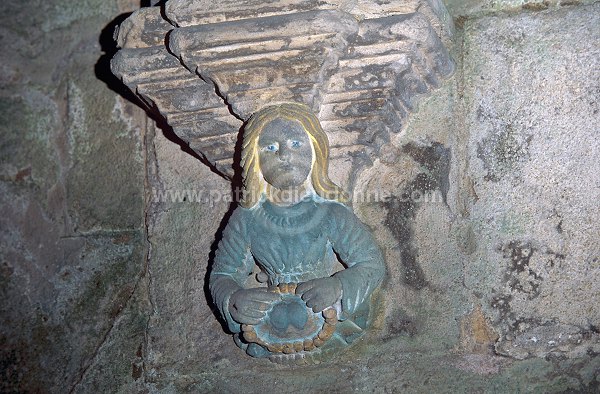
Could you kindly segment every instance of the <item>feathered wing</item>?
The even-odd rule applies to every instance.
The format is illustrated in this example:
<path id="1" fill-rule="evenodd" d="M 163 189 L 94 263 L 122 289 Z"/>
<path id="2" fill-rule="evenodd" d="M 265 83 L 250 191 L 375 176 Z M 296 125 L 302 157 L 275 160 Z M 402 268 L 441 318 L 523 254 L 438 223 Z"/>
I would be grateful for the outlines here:
<path id="1" fill-rule="evenodd" d="M 303 102 L 316 113 L 329 137 L 331 148 L 331 167 L 347 169 L 336 174 L 337 181 L 350 190 L 358 174 L 378 156 L 380 148 L 402 129 L 410 112 L 415 110 L 418 98 L 428 93 L 453 72 L 453 63 L 442 42 L 450 35 L 449 21 L 440 0 L 413 0 L 383 4 L 374 1 L 361 1 L 351 7 L 341 0 L 316 1 L 300 0 L 270 3 L 268 7 L 261 1 L 208 3 L 204 0 L 169 0 L 162 11 L 158 7 L 142 8 L 122 24 L 118 37 L 121 49 L 113 59 L 112 70 L 151 107 L 157 108 L 180 138 L 226 176 L 233 175 L 232 165 L 242 123 L 261 107 L 279 102 Z"/>

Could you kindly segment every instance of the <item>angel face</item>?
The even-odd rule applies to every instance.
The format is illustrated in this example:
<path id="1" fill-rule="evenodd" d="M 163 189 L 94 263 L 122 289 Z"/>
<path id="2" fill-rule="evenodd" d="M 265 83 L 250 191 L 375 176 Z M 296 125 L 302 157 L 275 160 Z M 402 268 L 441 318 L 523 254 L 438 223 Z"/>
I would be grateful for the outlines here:
<path id="1" fill-rule="evenodd" d="M 258 140 L 259 163 L 262 174 L 265 181 L 278 189 L 284 190 L 297 187 L 303 184 L 309 176 L 312 165 L 312 149 L 308 135 L 300 123 L 295 121 L 280 118 L 276 118 L 265 125 Z"/>

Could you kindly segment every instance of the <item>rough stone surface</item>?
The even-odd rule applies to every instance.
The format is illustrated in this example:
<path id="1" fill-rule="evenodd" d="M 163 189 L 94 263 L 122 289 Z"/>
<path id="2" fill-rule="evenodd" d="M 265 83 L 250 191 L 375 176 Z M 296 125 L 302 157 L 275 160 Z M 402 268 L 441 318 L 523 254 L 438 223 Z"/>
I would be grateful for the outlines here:
<path id="1" fill-rule="evenodd" d="M 327 364 L 291 368 L 248 358 L 236 347 L 215 316 L 206 292 L 205 274 L 231 207 L 231 183 L 216 173 L 167 127 L 159 130 L 128 102 L 123 86 L 107 79 L 107 61 L 96 41 L 112 19 L 139 6 L 126 0 L 100 3 L 92 0 L 72 5 L 65 1 L 2 3 L 1 48 L 15 55 L 4 58 L 0 70 L 0 296 L 0 391 L 45 392 L 323 392 L 598 392 L 600 385 L 598 282 L 599 266 L 598 189 L 599 16 L 599 5 L 549 3 L 547 8 L 512 6 L 513 2 L 449 2 L 457 27 L 452 54 L 458 65 L 454 77 L 421 102 L 402 131 L 389 137 L 370 166 L 355 179 L 353 208 L 359 217 L 372 228 L 386 256 L 387 272 L 374 328 L 355 345 Z M 143 43 L 131 50 L 144 51 L 159 41 L 136 24 L 128 26 L 130 39 Z M 186 91 L 202 99 L 202 88 Z M 169 28 L 160 18 L 156 30 Z M 185 69 L 200 84 L 207 84 Z"/>
<path id="2" fill-rule="evenodd" d="M 112 70 L 151 107 L 158 109 L 178 136 L 220 172 L 231 177 L 237 169 L 235 151 L 240 139 L 242 121 L 264 106 L 278 102 L 304 102 L 317 114 L 330 136 L 332 161 L 338 170 L 331 175 L 342 185 L 352 188 L 356 177 L 378 156 L 380 148 L 402 129 L 409 113 L 415 110 L 419 98 L 440 85 L 442 80 L 452 73 L 454 66 L 443 43 L 452 35 L 452 24 L 442 4 L 437 1 L 414 1 L 395 3 L 371 1 L 331 2 L 292 0 L 264 3 L 253 1 L 236 4 L 225 2 L 208 8 L 203 1 L 191 2 L 170 0 L 163 8 L 155 7 L 135 13 L 121 26 L 117 40 L 122 48 L 112 61 Z"/>
<path id="3" fill-rule="evenodd" d="M 597 2 L 597 0 L 446 0 L 445 3 L 449 11 L 459 24 L 462 24 L 467 18 L 496 13 L 501 12 L 534 12 L 546 10 L 555 10 L 564 7 L 568 7 L 592 4 Z"/>
<path id="4" fill-rule="evenodd" d="M 356 180 L 354 210 L 373 230 L 386 255 L 388 274 L 381 294 L 383 301 L 374 330 L 357 345 L 326 365 L 288 369 L 245 357 L 222 331 L 204 296 L 192 283 L 201 283 L 210 245 L 214 246 L 227 217 L 228 201 L 199 204 L 190 201 L 229 193 L 229 185 L 158 135 L 156 147 L 159 177 L 154 180 L 161 190 L 171 190 L 170 199 L 157 212 L 150 236 L 154 252 L 160 254 L 151 288 L 156 295 L 156 314 L 151 320 L 148 369 L 153 391 L 240 391 L 236 382 L 244 382 L 256 392 L 274 388 L 282 391 L 315 392 L 334 385 L 338 391 L 381 392 L 465 391 L 470 392 L 559 392 L 573 390 L 592 392 L 600 385 L 596 302 L 595 262 L 598 246 L 593 194 L 598 172 L 592 157 L 598 150 L 594 137 L 598 116 L 592 107 L 596 102 L 594 58 L 599 50 L 594 40 L 580 41 L 582 30 L 597 32 L 597 8 L 571 7 L 543 12 L 475 18 L 465 23 L 458 33 L 454 56 L 461 60 L 456 77 L 422 103 L 402 133 L 393 138 L 373 164 Z M 539 264 L 555 264 L 552 270 L 538 272 L 535 261 L 538 248 L 556 237 L 559 228 L 569 251 L 555 247 L 552 255 L 543 254 Z M 555 178 L 568 184 L 569 204 L 554 204 Z M 570 234 L 557 217 L 546 218 L 545 205 L 552 205 L 573 221 Z M 505 211 L 517 220 L 532 215 L 537 219 L 522 224 L 515 239 L 514 229 L 502 220 Z M 582 99 L 563 98 L 571 83 L 577 83 Z M 182 254 L 173 271 L 163 268 L 166 257 Z M 584 165 L 578 170 L 565 168 L 575 155 Z M 550 115 L 546 109 L 557 100 L 563 109 Z M 537 83 L 536 75 L 550 71 L 545 84 Z M 482 117 L 478 108 L 483 105 L 496 116 Z M 546 297 L 522 295 L 537 287 Z M 558 26 L 566 18 L 579 21 L 568 28 Z M 525 192 L 533 180 L 537 182 L 538 193 Z M 199 233 L 206 233 L 200 241 L 187 244 Z M 512 33 L 521 37 L 518 46 L 512 44 Z M 170 295 L 184 294 L 175 304 Z M 177 190 L 194 191 L 185 198 Z M 177 229 L 192 226 L 188 235 Z M 192 221 L 195 216 L 203 217 L 203 224 Z M 559 67 L 567 61 L 570 73 Z M 519 126 L 504 127 L 503 120 Z M 185 277 L 185 284 L 171 285 Z M 513 111 L 519 104 L 527 110 Z M 194 269 L 191 254 L 198 264 Z M 189 315 L 181 310 L 197 311 Z"/>
<path id="5" fill-rule="evenodd" d="M 142 340 L 147 316 L 137 302 L 145 252 L 143 224 L 144 201 L 143 112 L 110 90 L 101 79 L 110 76 L 99 39 L 101 30 L 120 12 L 131 6 L 122 1 L 89 1 L 73 2 L 57 1 L 4 1 L 0 7 L 0 44 L 3 54 L 0 72 L 0 363 L 0 392 L 70 392 L 89 391 L 92 386 L 85 383 L 95 379 L 94 386 L 111 392 L 131 379 L 131 368 Z M 99 379 L 98 368 L 105 368 Z"/>
<path id="6" fill-rule="evenodd" d="M 594 66 L 600 57 L 600 6 L 592 5 L 555 11 L 507 17 L 487 17 L 465 24 L 464 75 L 472 76 L 464 83 L 465 122 L 469 161 L 466 168 L 473 182 L 474 199 L 470 205 L 471 221 L 479 247 L 470 260 L 471 273 L 464 278 L 467 287 L 483 295 L 485 308 L 494 314 L 499 330 L 506 335 L 497 346 L 499 352 L 517 357 L 543 355 L 552 350 L 565 351 L 565 343 L 579 346 L 566 346 L 568 351 L 585 352 L 590 345 L 598 349 L 598 325 L 600 321 L 600 303 L 587 301 L 598 298 L 600 285 L 596 279 L 600 273 L 600 225 L 597 219 L 600 178 L 598 127 L 600 119 L 600 70 Z M 487 50 L 492 45 L 496 48 L 492 53 Z M 578 21 L 565 25 L 564 20 Z"/>
<path id="7" fill-rule="evenodd" d="M 594 352 L 572 358 L 553 357 L 518 360 L 493 354 L 498 334 L 490 313 L 477 303 L 478 298 L 462 283 L 467 275 L 465 261 L 473 251 L 473 234 L 465 223 L 454 224 L 455 216 L 446 204 L 442 193 L 435 194 L 445 174 L 449 174 L 446 151 L 457 143 L 447 132 L 457 127 L 450 112 L 440 115 L 440 108 L 450 108 L 456 85 L 448 85 L 425 103 L 397 145 L 411 154 L 399 156 L 372 170 L 370 190 L 392 191 L 399 197 L 395 203 L 355 203 L 356 212 L 373 227 L 387 255 L 388 277 L 383 289 L 384 305 L 374 328 L 363 340 L 331 362 L 317 366 L 288 368 L 245 356 L 224 332 L 206 298 L 205 273 L 230 207 L 230 184 L 162 136 L 159 130 L 154 139 L 154 161 L 151 182 L 156 189 L 150 210 L 154 219 L 149 225 L 150 255 L 150 294 L 153 306 L 145 357 L 146 387 L 152 392 L 260 392 L 266 390 L 280 390 L 286 392 L 319 392 L 324 387 L 336 387 L 337 391 L 380 392 L 466 391 L 501 392 L 529 391 L 556 392 L 572 389 L 593 390 L 597 385 L 600 360 Z M 430 189 L 430 201 L 424 197 L 411 208 L 416 214 L 404 214 L 400 191 Z M 397 235 L 405 242 L 413 243 L 414 264 L 403 261 Z M 414 182 L 426 172 L 430 175 L 422 182 Z M 416 144 L 414 133 L 422 139 Z M 410 234 L 401 235 L 405 228 Z"/>

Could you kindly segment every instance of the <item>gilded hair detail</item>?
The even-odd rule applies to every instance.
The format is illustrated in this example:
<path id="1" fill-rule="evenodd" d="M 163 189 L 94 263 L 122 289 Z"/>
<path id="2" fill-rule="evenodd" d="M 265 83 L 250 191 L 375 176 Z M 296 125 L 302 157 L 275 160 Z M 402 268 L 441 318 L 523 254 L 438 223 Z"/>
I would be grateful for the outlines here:
<path id="1" fill-rule="evenodd" d="M 266 107 L 260 110 L 253 115 L 245 126 L 241 157 L 242 175 L 244 183 L 244 192 L 241 203 L 245 208 L 250 208 L 256 205 L 266 190 L 267 184 L 263 178 L 260 169 L 258 157 L 258 139 L 264 127 L 274 119 L 282 119 L 299 122 L 309 137 L 313 150 L 313 164 L 310 177 L 313 189 L 321 198 L 343 202 L 347 202 L 347 195 L 342 189 L 331 181 L 328 175 L 329 143 L 328 139 L 317 118 L 306 105 L 294 103 L 286 103 Z"/>

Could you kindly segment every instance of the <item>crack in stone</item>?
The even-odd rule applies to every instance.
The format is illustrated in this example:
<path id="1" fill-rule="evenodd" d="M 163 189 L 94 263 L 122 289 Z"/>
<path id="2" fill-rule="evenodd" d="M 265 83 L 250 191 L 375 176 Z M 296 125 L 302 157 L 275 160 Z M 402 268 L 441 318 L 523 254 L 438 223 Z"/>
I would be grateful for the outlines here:
<path id="1" fill-rule="evenodd" d="M 148 300 L 152 308 L 153 313 L 155 311 L 154 304 L 149 295 L 150 287 L 150 277 L 149 262 L 151 250 L 151 244 L 149 238 L 149 219 L 151 215 L 150 210 L 145 207 L 143 229 L 144 233 L 141 238 L 144 240 L 145 256 L 145 260 L 144 265 L 136 281 L 123 306 L 114 317 L 109 328 L 104 335 L 90 358 L 88 364 L 81 372 L 69 391 L 70 394 L 74 393 L 83 381 L 87 373 L 94 364 L 98 357 L 102 349 L 110 337 L 116 325 L 122 317 L 124 312 L 130 305 L 131 301 L 139 286 L 141 281 L 148 275 L 148 283 L 147 288 Z M 153 126 L 146 117 L 143 127 L 146 131 L 142 139 L 147 146 L 148 142 L 152 141 L 151 147 L 154 148 L 153 132 L 149 130 Z M 148 186 L 151 182 L 148 178 L 153 177 L 148 170 L 150 166 L 147 152 L 144 158 L 144 167 L 146 174 L 144 184 L 144 195 L 148 196 Z M 144 330 L 144 349 L 147 349 L 148 333 L 148 329 L 150 321 L 150 314 Z M 144 352 L 141 353 L 142 366 L 145 376 L 145 365 Z M 158 174 L 157 162 L 154 159 L 154 164 L 155 174 Z M 132 233 L 136 230 L 126 230 L 124 231 L 119 231 L 119 233 Z M 101 231 L 93 234 L 85 234 L 82 236 L 87 236 L 94 235 L 98 233 L 105 234 Z M 147 203 L 152 200 L 146 199 L 146 205 L 151 208 L 152 204 Z M 108 234 L 113 234 L 109 230 Z"/>
<path id="2" fill-rule="evenodd" d="M 93 365 L 99 354 L 102 348 L 107 341 L 118 322 L 129 305 L 137 289 L 140 282 L 144 276 L 144 271 L 138 277 L 135 284 L 126 301 L 122 309 L 118 313 L 112 321 L 110 327 L 103 336 L 100 342 L 89 359 L 88 365 L 84 367 L 78 378 L 74 383 L 69 391 L 70 394 L 74 393 L 78 386 L 80 385 L 91 366 Z"/>

